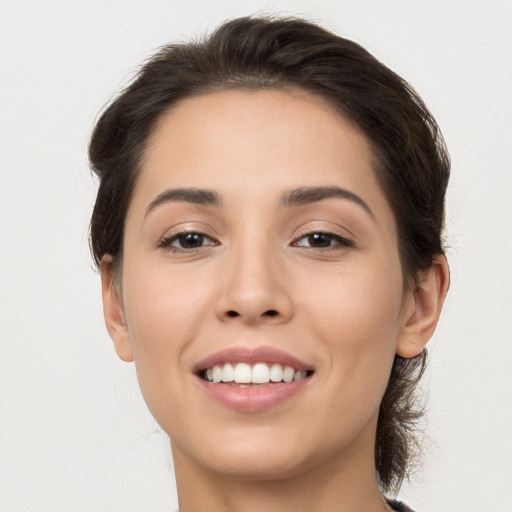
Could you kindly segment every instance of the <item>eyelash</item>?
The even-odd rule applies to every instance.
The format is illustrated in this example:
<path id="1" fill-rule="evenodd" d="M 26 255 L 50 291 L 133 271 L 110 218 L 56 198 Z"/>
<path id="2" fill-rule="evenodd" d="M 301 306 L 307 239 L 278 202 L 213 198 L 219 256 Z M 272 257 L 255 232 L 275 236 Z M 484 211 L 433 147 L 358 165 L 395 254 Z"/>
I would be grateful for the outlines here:
<path id="1" fill-rule="evenodd" d="M 204 233 L 198 231 L 194 231 L 183 231 L 170 236 L 165 238 L 160 242 L 159 247 L 173 252 L 191 252 L 204 247 L 209 246 L 219 245 L 219 243 Z M 181 238 L 190 235 L 195 235 L 202 238 L 210 241 L 211 243 L 197 247 L 190 248 L 173 246 L 172 244 Z"/>
<path id="2" fill-rule="evenodd" d="M 219 245 L 219 242 L 213 239 L 204 233 L 190 230 L 192 231 L 183 231 L 164 238 L 160 243 L 159 247 L 175 253 L 181 252 L 189 253 L 208 246 L 214 246 Z M 291 246 L 297 247 L 314 249 L 318 251 L 336 250 L 342 248 L 349 248 L 355 246 L 352 241 L 339 235 L 330 232 L 318 230 L 302 234 L 299 238 L 295 239 Z M 184 237 L 191 235 L 195 235 L 201 238 L 201 242 L 207 240 L 211 243 L 202 244 L 197 247 L 179 247 L 172 244 Z M 311 245 L 311 238 L 316 236 L 327 237 L 329 245 L 322 247 L 315 247 Z M 299 241 L 309 238 L 309 245 L 303 245 Z"/>
<path id="3" fill-rule="evenodd" d="M 310 248 L 322 251 L 353 247 L 354 243 L 350 240 L 337 234 L 325 231 L 319 230 L 306 233 L 301 236 L 292 244 L 297 247 Z M 332 242 L 337 242 L 324 247 L 317 247 L 301 245 L 299 242 L 303 239 L 313 237 L 318 235 L 326 237 Z M 309 242 L 311 245 L 311 240 Z"/>

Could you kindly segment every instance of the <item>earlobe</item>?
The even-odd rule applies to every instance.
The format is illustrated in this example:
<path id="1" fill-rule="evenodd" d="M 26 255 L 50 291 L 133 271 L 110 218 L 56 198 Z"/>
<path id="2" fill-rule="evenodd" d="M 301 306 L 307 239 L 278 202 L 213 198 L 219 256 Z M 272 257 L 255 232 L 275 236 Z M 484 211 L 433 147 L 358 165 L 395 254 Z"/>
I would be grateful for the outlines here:
<path id="1" fill-rule="evenodd" d="M 396 354 L 404 358 L 411 358 L 417 356 L 423 349 L 432 336 L 437 325 L 449 285 L 449 269 L 445 255 L 435 255 L 431 267 L 421 275 L 419 285 L 413 293 L 413 306 L 407 314 L 406 321 L 397 344 Z"/>
<path id="2" fill-rule="evenodd" d="M 107 330 L 114 344 L 115 349 L 119 357 L 124 361 L 130 362 L 134 360 L 131 342 L 125 319 L 122 301 L 114 284 L 114 277 L 112 265 L 112 257 L 106 254 L 102 259 L 100 264 L 102 287 L 103 309 L 105 322 Z"/>

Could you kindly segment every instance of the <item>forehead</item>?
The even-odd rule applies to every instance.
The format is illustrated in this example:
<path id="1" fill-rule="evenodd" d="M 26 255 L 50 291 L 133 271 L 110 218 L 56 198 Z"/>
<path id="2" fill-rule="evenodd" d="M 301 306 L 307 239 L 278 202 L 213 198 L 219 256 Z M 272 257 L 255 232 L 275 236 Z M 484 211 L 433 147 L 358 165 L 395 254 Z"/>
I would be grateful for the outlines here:
<path id="1" fill-rule="evenodd" d="M 251 200 L 253 205 L 269 202 L 286 191 L 299 187 L 339 186 L 362 197 L 377 210 L 390 210 L 373 169 L 373 154 L 366 138 L 358 128 L 341 116 L 333 106 L 321 97 L 296 89 L 281 90 L 228 90 L 215 92 L 182 100 L 161 116 L 149 138 L 141 170 L 128 212 L 135 210 L 141 211 L 166 189 L 188 187 L 215 189 L 221 196 Z"/>
<path id="2" fill-rule="evenodd" d="M 372 167 L 373 155 L 365 136 L 351 123 L 346 120 L 323 98 L 295 89 L 260 91 L 234 90 L 221 91 L 183 100 L 174 106 L 159 119 L 148 141 L 142 168 L 142 180 L 150 174 L 155 178 L 172 167 L 175 172 L 174 178 L 179 179 L 181 166 L 186 166 L 188 181 L 203 178 L 219 181 L 224 172 L 246 181 L 254 170 L 260 174 L 269 169 L 277 171 L 274 175 L 275 180 L 288 169 L 303 179 L 308 175 L 311 180 L 321 179 L 323 174 L 334 167 L 341 169 L 350 167 L 354 173 L 365 171 Z"/>

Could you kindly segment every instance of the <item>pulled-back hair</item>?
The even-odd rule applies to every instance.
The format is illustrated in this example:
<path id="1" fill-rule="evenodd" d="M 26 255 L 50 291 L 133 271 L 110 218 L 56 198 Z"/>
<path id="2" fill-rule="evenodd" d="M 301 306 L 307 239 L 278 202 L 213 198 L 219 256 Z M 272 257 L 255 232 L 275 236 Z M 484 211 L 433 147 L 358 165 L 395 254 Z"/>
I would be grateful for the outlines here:
<path id="1" fill-rule="evenodd" d="M 148 139 L 158 119 L 179 100 L 219 90 L 299 88 L 326 99 L 339 114 L 359 127 L 370 143 L 374 155 L 373 167 L 394 214 L 397 225 L 399 250 L 405 287 L 416 288 L 419 275 L 431 266 L 435 255 L 443 254 L 442 237 L 444 218 L 444 199 L 450 168 L 449 158 L 437 124 L 419 96 L 405 81 L 356 43 L 333 34 L 303 19 L 246 17 L 229 21 L 205 38 L 196 42 L 173 44 L 161 48 L 142 68 L 135 80 L 106 108 L 95 127 L 90 144 L 89 159 L 100 183 L 91 223 L 91 249 L 97 265 L 105 254 L 112 256 L 114 269 L 120 269 L 122 258 L 124 222 Z M 423 413 L 413 393 L 425 367 L 426 355 L 426 351 L 409 360 L 396 355 L 379 414 L 374 460 L 383 491 L 397 491 L 408 472 L 415 449 L 416 423 Z"/>

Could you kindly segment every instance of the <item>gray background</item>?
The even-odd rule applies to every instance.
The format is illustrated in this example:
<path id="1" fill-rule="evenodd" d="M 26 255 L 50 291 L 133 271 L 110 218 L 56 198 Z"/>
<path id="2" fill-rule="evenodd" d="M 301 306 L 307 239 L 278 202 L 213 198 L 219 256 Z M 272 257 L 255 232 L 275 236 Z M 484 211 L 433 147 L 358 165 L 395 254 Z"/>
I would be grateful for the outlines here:
<path id="1" fill-rule="evenodd" d="M 98 110 L 133 74 L 138 64 L 159 45 L 206 32 L 226 18 L 263 11 L 305 14 L 346 37 L 353 38 L 410 81 L 428 103 L 444 132 L 453 160 L 453 175 L 448 194 L 447 242 L 453 282 L 441 323 L 431 344 L 431 363 L 426 383 L 430 400 L 424 463 L 412 484 L 404 486 L 401 497 L 423 512 L 512 512 L 511 382 L 512 320 L 512 277 L 510 261 L 512 232 L 511 170 L 512 154 L 512 4 L 511 0 L 475 1 L 348 0 L 286 1 L 180 1 L 134 0 L 44 1 L 0 0 L 0 512 L 170 511 L 177 507 L 169 446 L 140 398 L 133 367 L 118 360 L 102 323 L 99 279 L 92 269 L 87 242 L 87 227 L 96 189 L 86 164 L 86 144 Z"/>

